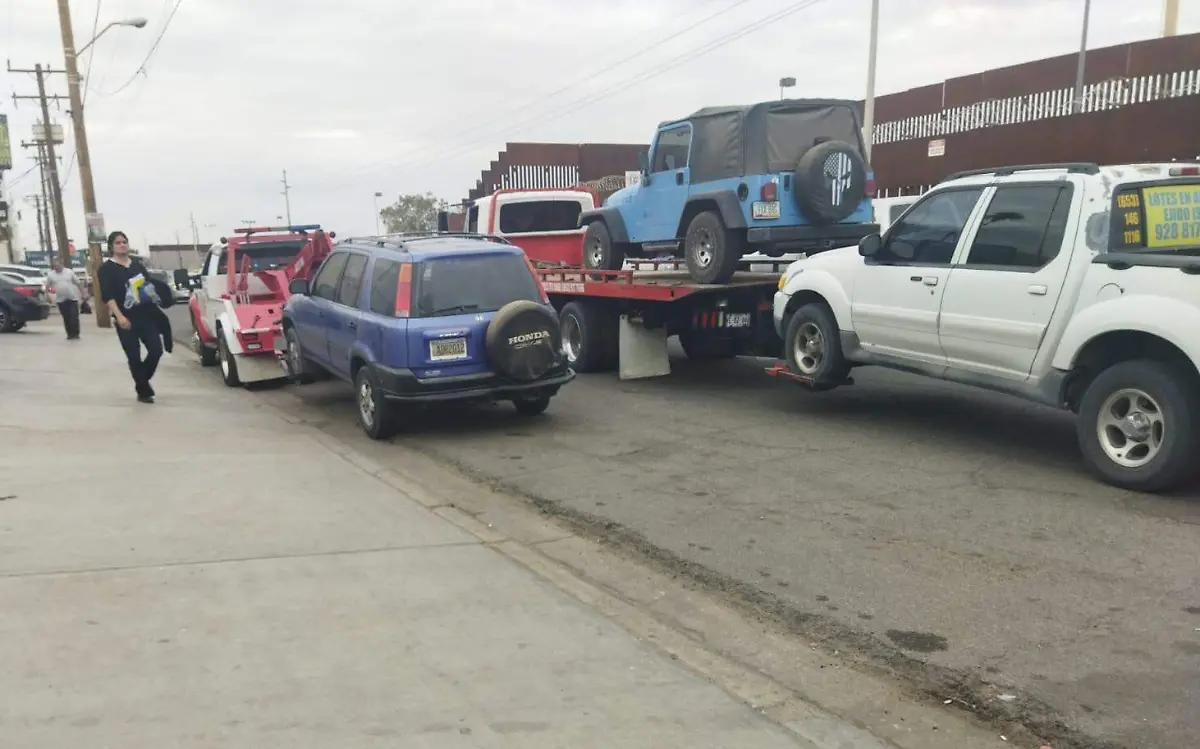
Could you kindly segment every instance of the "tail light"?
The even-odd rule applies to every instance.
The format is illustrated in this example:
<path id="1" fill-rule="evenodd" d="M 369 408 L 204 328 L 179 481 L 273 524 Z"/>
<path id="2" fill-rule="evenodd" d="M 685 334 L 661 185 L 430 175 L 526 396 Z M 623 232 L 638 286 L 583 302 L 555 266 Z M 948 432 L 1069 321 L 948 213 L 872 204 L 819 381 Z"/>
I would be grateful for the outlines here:
<path id="1" fill-rule="evenodd" d="M 540 275 L 537 272 L 537 270 L 528 256 L 525 256 L 526 263 L 534 279 L 543 304 L 549 304 L 549 297 L 543 286 Z"/>
<path id="2" fill-rule="evenodd" d="M 876 181 L 872 178 L 868 178 L 865 187 L 865 196 L 868 198 L 874 198 L 876 193 L 877 188 Z"/>
<path id="3" fill-rule="evenodd" d="M 1200 176 L 1200 165 L 1191 165 L 1187 166 L 1169 167 L 1169 175 L 1173 177 L 1184 176 Z"/>
<path id="4" fill-rule="evenodd" d="M 395 302 L 395 316 L 402 318 L 409 318 L 411 309 L 411 289 L 412 267 L 411 263 L 401 263 L 398 279 Z"/>
<path id="5" fill-rule="evenodd" d="M 760 196 L 762 201 L 776 201 L 778 198 L 778 181 L 772 180 L 763 184 L 760 190 Z"/>
<path id="6" fill-rule="evenodd" d="M 41 290 L 40 287 L 20 285 L 21 286 L 13 286 L 14 290 L 18 293 L 31 298 L 35 298 L 40 295 Z"/>

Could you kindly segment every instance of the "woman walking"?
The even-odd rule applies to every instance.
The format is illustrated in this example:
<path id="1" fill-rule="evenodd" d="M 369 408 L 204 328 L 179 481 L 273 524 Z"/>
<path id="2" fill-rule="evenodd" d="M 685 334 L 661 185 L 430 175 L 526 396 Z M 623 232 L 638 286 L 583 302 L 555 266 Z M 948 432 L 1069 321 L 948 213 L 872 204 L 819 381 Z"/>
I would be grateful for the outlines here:
<path id="1" fill-rule="evenodd" d="M 144 265 L 131 255 L 127 236 L 123 232 L 113 231 L 107 238 L 109 256 L 101 266 L 99 272 L 102 302 L 115 320 L 119 339 L 128 361 L 138 400 L 143 403 L 154 403 L 154 391 L 150 384 L 163 352 L 160 329 L 157 322 L 158 305 L 160 301 Z M 142 345 L 146 350 L 145 359 L 141 354 Z"/>

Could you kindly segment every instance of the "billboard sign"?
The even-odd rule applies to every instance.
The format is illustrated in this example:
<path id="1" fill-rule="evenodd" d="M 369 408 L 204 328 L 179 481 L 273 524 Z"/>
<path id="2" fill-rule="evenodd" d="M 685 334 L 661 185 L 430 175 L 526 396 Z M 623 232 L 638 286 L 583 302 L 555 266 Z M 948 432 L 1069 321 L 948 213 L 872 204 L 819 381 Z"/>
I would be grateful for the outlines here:
<path id="1" fill-rule="evenodd" d="M 0 171 L 12 168 L 12 157 L 10 141 L 7 115 L 0 114 Z"/>

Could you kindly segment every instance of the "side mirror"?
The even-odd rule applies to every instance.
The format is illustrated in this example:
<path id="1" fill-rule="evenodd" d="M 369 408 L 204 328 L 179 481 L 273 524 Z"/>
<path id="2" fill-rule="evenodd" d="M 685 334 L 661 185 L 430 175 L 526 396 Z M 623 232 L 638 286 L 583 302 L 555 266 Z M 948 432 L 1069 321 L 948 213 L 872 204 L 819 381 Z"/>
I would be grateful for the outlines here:
<path id="1" fill-rule="evenodd" d="M 882 238 L 878 233 L 874 233 L 861 238 L 858 244 L 859 255 L 866 258 L 872 257 L 880 251 L 882 247 Z"/>
<path id="2" fill-rule="evenodd" d="M 644 150 L 638 153 L 638 163 L 639 171 L 644 175 L 649 174 L 649 154 L 648 150 Z"/>
<path id="3" fill-rule="evenodd" d="M 309 286 L 307 280 L 300 278 L 290 280 L 288 286 L 289 294 L 296 295 L 307 295 L 309 292 Z"/>

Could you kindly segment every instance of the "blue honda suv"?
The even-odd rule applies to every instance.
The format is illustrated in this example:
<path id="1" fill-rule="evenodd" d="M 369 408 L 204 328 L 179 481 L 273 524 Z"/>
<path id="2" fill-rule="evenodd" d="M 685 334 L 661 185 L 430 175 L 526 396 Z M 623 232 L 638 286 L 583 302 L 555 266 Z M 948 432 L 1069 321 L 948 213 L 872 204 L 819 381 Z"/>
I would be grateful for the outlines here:
<path id="1" fill-rule="evenodd" d="M 558 318 L 523 251 L 498 237 L 472 234 L 431 233 L 345 239 L 336 245 L 309 282 L 302 279 L 292 280 L 283 314 L 287 370 L 294 381 L 305 383 L 323 370 L 354 385 L 361 427 L 372 439 L 387 439 L 401 426 L 402 404 L 456 400 L 511 401 L 521 415 L 542 414 L 559 388 L 575 377 L 563 354 Z"/>

